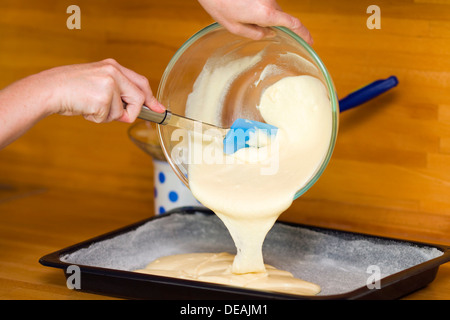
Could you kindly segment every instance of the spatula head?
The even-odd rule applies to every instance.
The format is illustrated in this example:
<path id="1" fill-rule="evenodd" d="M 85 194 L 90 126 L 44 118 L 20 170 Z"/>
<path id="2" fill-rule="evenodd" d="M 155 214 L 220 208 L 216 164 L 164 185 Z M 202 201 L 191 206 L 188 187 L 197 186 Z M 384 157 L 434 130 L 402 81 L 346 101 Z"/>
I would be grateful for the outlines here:
<path id="1" fill-rule="evenodd" d="M 235 153 L 238 149 L 250 147 L 250 145 L 255 146 L 253 143 L 249 144 L 251 138 L 260 136 L 265 134 L 269 139 L 272 135 L 276 135 L 278 129 L 274 126 L 269 124 L 252 120 L 244 119 L 236 119 L 228 131 L 223 141 L 224 149 L 224 154 L 231 154 Z"/>

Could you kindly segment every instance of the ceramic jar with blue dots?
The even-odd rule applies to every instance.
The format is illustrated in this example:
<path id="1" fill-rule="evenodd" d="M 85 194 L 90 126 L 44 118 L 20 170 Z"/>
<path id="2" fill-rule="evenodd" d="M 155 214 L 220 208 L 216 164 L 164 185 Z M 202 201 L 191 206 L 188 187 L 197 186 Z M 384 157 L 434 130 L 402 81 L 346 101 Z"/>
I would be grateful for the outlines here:
<path id="1" fill-rule="evenodd" d="M 157 214 L 161 214 L 176 208 L 193 206 L 194 207 L 203 207 L 194 197 L 191 192 L 176 175 L 173 170 L 167 162 L 153 159 L 154 173 L 154 190 L 155 212 Z"/>

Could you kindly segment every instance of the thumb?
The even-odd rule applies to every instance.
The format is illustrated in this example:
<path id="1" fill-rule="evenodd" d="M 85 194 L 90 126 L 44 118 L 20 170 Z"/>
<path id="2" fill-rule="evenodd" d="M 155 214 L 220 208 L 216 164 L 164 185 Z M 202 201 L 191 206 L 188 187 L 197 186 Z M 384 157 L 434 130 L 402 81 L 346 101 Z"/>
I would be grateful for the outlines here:
<path id="1" fill-rule="evenodd" d="M 145 104 L 147 107 L 156 112 L 163 113 L 166 109 L 153 95 L 146 99 Z"/>

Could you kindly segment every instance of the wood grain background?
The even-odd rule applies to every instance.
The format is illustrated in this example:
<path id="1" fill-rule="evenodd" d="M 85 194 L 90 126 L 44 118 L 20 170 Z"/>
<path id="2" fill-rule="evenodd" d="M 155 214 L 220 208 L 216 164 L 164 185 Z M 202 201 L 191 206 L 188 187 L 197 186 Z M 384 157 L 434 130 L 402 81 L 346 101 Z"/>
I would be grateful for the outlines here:
<path id="1" fill-rule="evenodd" d="M 283 215 L 280 219 L 314 225 L 420 241 L 450 245 L 450 1 L 376 1 L 381 10 L 381 30 L 368 30 L 366 9 L 373 1 L 298 1 L 278 0 L 284 10 L 300 18 L 313 34 L 314 47 L 331 74 L 340 98 L 375 80 L 394 75 L 400 80 L 397 88 L 357 108 L 341 113 L 339 133 L 334 155 L 322 178 Z M 96 125 L 81 118 L 54 115 L 43 120 L 17 141 L 0 151 L 0 298 L 99 298 L 69 291 L 55 272 L 39 265 L 36 260 L 47 253 L 153 215 L 153 173 L 151 159 L 131 143 L 127 136 L 128 125 L 120 123 Z M 1 0 L 0 8 L 0 88 L 23 77 L 55 66 L 96 61 L 111 57 L 127 67 L 148 77 L 154 93 L 167 64 L 177 49 L 194 33 L 214 21 L 195 0 L 139 0 L 115 1 L 97 0 L 59 1 Z M 443 268 L 436 286 L 415 296 L 421 298 L 450 298 L 448 267 Z M 76 3 L 81 9 L 81 30 L 68 30 L 66 7 Z"/>

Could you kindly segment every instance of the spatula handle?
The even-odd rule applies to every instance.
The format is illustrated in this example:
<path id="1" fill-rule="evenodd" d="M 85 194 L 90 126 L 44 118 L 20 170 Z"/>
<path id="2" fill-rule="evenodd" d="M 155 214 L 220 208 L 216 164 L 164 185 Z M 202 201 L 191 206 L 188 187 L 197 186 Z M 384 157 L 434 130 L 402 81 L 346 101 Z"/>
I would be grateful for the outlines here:
<path id="1" fill-rule="evenodd" d="M 373 98 L 385 92 L 394 87 L 398 85 L 398 80 L 396 76 L 388 77 L 390 78 L 375 81 L 368 85 L 354 92 L 343 98 L 339 102 L 339 107 L 341 112 L 345 111 L 352 108 L 364 103 Z"/>
<path id="2" fill-rule="evenodd" d="M 167 123 L 170 118 L 171 114 L 168 110 L 162 113 L 156 112 L 152 110 L 145 106 L 143 106 L 138 116 L 138 118 L 149 121 L 164 125 L 165 124 Z"/>

